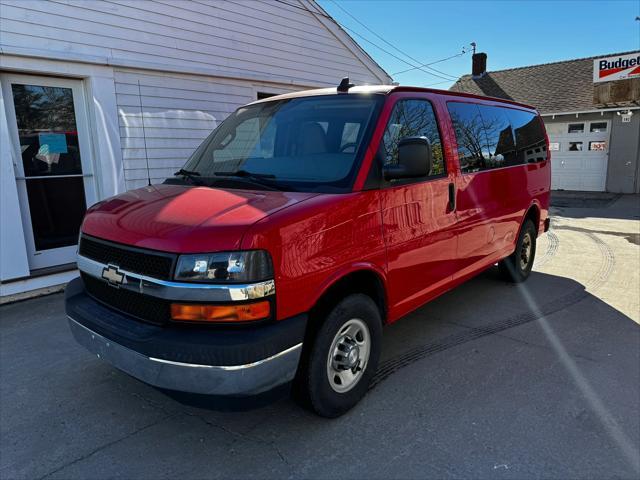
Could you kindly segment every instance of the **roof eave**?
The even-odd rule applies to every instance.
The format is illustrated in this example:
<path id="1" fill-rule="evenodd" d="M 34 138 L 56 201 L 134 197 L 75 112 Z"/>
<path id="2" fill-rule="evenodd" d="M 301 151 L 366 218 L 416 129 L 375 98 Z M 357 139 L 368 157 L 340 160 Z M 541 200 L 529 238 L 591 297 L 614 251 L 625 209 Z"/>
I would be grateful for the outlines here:
<path id="1" fill-rule="evenodd" d="M 597 109 L 581 110 L 576 110 L 556 112 L 540 112 L 540 115 L 544 117 L 552 116 L 575 115 L 580 114 L 601 113 L 605 113 L 623 110 L 636 110 L 640 109 L 640 106 L 619 106 L 621 107 L 601 108 Z"/>

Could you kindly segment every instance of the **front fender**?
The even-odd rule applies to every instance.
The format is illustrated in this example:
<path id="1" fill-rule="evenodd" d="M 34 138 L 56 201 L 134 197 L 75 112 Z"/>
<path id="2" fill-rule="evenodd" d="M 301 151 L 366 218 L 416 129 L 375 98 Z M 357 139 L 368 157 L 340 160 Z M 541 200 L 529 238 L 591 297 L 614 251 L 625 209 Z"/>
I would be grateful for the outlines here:
<path id="1" fill-rule="evenodd" d="M 360 272 L 370 272 L 376 275 L 380 282 L 385 297 L 384 300 L 384 304 L 388 306 L 387 291 L 387 282 L 386 273 L 380 266 L 370 262 L 355 262 L 348 265 L 344 265 L 333 273 L 323 281 L 318 289 L 317 294 L 312 298 L 311 307 L 316 304 L 328 291 L 328 290 L 338 282 L 352 274 Z"/>

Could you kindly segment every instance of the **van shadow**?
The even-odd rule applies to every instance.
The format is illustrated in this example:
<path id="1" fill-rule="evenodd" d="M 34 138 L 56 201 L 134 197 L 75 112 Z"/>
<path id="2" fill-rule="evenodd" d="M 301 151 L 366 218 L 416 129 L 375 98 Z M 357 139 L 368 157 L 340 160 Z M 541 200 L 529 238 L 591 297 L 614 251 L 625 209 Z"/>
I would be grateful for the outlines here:
<path id="1" fill-rule="evenodd" d="M 579 355 L 595 349 L 588 342 L 597 340 L 599 349 L 604 341 L 614 350 L 639 334 L 640 330 L 636 322 L 590 293 L 583 284 L 569 278 L 534 271 L 526 283 L 516 285 L 504 282 L 499 276 L 497 268 L 491 268 L 470 281 L 421 308 L 386 330 L 385 347 L 386 352 L 373 383 L 374 387 L 398 371 L 429 356 L 443 353 L 447 350 L 493 335 L 515 335 L 527 341 L 526 336 L 532 332 L 520 335 L 518 328 L 533 325 L 537 326 L 533 341 L 544 347 L 551 348 L 550 342 L 539 327 L 545 322 L 554 330 L 563 344 L 578 347 L 574 352 Z M 590 284 L 590 289 L 598 288 L 606 280 L 600 277 Z M 584 315 L 585 305 L 589 305 L 589 310 L 593 315 Z M 597 337 L 583 337 L 594 332 L 600 332 Z M 578 338 L 584 338 L 585 344 L 575 343 Z M 451 325 L 464 329 L 451 331 Z"/>
<path id="2" fill-rule="evenodd" d="M 636 322 L 588 292 L 584 285 L 570 278 L 536 272 L 525 283 L 517 285 L 504 282 L 498 275 L 497 268 L 491 268 L 478 276 L 417 310 L 384 329 L 382 356 L 370 390 L 376 389 L 388 379 L 403 369 L 434 355 L 446 356 L 448 351 L 493 335 L 513 335 L 525 342 L 531 341 L 549 349 L 549 341 L 538 328 L 533 335 L 529 329 L 522 333 L 518 327 L 546 322 L 556 333 L 560 341 L 567 346 L 569 354 L 592 356 L 600 349 L 619 350 L 621 345 L 629 344 L 629 339 L 638 337 L 640 330 Z M 245 411 L 263 407 L 288 396 L 288 385 L 258 397 L 230 399 L 163 391 L 166 395 L 183 404 L 207 410 L 222 411 Z M 585 304 L 593 315 L 584 315 Z M 629 350 L 620 358 L 626 358 L 634 352 Z M 599 284 L 591 284 L 589 288 L 597 288 Z M 296 408 L 288 404 L 287 408 Z"/>

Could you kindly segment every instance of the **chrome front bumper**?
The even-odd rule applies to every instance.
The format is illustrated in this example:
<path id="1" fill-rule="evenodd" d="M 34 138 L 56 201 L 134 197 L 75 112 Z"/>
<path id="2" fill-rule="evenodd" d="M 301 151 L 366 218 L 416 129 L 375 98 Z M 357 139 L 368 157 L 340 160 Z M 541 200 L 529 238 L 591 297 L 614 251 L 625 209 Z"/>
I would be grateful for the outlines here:
<path id="1" fill-rule="evenodd" d="M 202 394 L 232 396 L 253 395 L 270 390 L 275 387 L 293 380 L 298 366 L 302 348 L 302 342 L 267 358 L 249 364 L 222 366 L 184 363 L 149 357 L 112 341 L 85 327 L 69 316 L 69 324 L 76 341 L 98 357 L 139 380 L 160 388 Z"/>

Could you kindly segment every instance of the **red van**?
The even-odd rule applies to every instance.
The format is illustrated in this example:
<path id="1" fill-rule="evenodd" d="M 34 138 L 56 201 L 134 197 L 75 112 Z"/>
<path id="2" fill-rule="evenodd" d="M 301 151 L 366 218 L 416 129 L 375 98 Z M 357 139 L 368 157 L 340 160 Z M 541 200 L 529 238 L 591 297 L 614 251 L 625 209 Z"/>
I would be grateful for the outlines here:
<path id="1" fill-rule="evenodd" d="M 496 263 L 506 279 L 523 282 L 531 272 L 538 236 L 549 228 L 550 162 L 547 137 L 540 117 L 534 108 L 509 101 L 430 89 L 395 86 L 356 87 L 343 80 L 339 87 L 277 96 L 241 107 L 209 135 L 174 178 L 99 202 L 88 210 L 81 229 L 77 264 L 82 277 L 68 284 L 65 307 L 77 342 L 112 365 L 149 384 L 166 389 L 224 396 L 249 396 L 292 381 L 297 398 L 320 415 L 334 418 L 355 405 L 366 391 L 379 362 L 382 328 Z"/>

